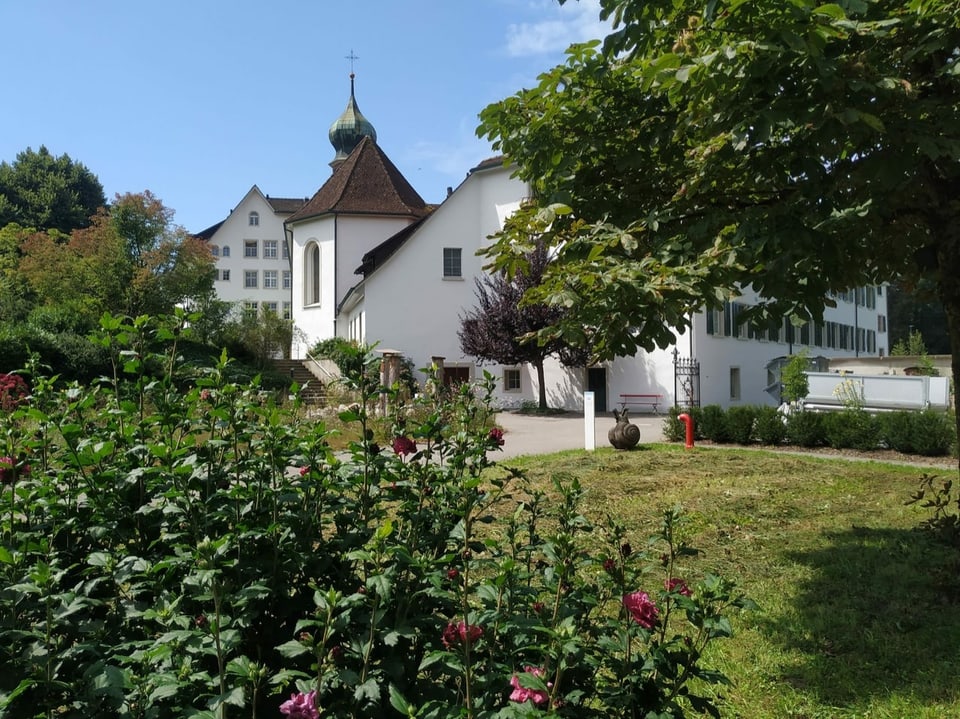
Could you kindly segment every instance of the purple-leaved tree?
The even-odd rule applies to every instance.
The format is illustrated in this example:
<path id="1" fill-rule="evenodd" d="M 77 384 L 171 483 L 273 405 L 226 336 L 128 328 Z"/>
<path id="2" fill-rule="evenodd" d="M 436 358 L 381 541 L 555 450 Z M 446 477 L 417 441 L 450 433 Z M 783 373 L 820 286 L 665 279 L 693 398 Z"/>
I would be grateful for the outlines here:
<path id="1" fill-rule="evenodd" d="M 566 310 L 558 306 L 522 302 L 523 294 L 530 288 L 539 285 L 549 261 L 547 250 L 542 244 L 536 244 L 533 250 L 527 254 L 523 270 L 515 273 L 510 277 L 500 272 L 476 279 L 476 291 L 477 305 L 461 319 L 461 328 L 458 333 L 462 350 L 480 360 L 508 365 L 528 363 L 536 369 L 539 389 L 539 409 L 548 409 L 544 378 L 544 361 L 554 355 L 567 367 L 585 366 L 589 352 L 577 348 L 558 338 L 543 339 L 538 332 L 559 323 Z"/>

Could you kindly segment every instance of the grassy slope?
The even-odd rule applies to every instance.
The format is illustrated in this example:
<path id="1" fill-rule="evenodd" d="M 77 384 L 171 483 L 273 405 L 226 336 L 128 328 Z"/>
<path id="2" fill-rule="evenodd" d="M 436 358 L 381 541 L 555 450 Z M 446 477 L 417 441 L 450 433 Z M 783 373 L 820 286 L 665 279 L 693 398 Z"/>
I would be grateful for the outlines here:
<path id="1" fill-rule="evenodd" d="M 697 448 L 688 452 L 677 446 L 659 445 L 628 452 L 570 452 L 504 462 L 526 468 L 530 477 L 543 481 L 556 474 L 576 475 L 590 491 L 586 511 L 592 516 L 613 511 L 635 531 L 638 544 L 657 527 L 660 509 L 680 503 L 688 517 L 689 542 L 703 552 L 691 562 L 690 573 L 713 571 L 736 581 L 745 594 L 759 603 L 761 609 L 735 618 L 735 639 L 715 644 L 714 658 L 733 681 L 723 715 L 745 719 L 820 718 L 920 719 L 960 715 L 960 602 L 957 555 L 915 529 L 930 511 L 905 504 L 923 469 L 783 455 L 772 452 Z"/>

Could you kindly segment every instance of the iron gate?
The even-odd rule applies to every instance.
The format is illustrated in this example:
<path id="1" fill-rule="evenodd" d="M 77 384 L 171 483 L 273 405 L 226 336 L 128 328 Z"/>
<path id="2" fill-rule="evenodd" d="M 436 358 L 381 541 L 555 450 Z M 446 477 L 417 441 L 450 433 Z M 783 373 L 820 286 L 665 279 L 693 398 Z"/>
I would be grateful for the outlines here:
<path id="1" fill-rule="evenodd" d="M 675 406 L 682 409 L 700 406 L 700 367 L 698 359 L 678 357 L 675 352 L 674 357 L 674 386 Z"/>

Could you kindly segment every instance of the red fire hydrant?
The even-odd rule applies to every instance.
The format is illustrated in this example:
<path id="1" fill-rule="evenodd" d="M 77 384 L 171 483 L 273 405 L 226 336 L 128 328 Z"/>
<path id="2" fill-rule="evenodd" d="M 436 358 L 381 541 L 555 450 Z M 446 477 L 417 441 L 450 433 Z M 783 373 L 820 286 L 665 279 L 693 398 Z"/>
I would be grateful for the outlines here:
<path id="1" fill-rule="evenodd" d="M 689 449 L 694 447 L 694 425 L 693 418 L 685 412 L 678 415 L 678 420 L 684 423 L 686 431 L 685 434 L 685 448 Z"/>

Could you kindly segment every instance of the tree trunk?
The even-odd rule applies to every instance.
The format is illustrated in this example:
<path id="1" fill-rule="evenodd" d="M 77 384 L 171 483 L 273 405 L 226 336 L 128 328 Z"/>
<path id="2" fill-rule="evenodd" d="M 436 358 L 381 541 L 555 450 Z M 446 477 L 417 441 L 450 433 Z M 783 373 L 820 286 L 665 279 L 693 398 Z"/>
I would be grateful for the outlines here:
<path id="1" fill-rule="evenodd" d="M 533 363 L 537 372 L 537 376 L 539 387 L 539 410 L 545 410 L 548 408 L 547 403 L 544 370 L 544 360 L 542 358 Z"/>
<path id="2" fill-rule="evenodd" d="M 960 443 L 960 412 L 958 412 L 956 397 L 960 383 L 960 230 L 957 226 L 956 217 L 950 216 L 947 222 L 940 222 L 937 242 L 938 284 L 938 294 L 945 311 L 951 352 L 952 388 L 954 400 L 954 412 L 958 441 Z M 960 459 L 958 459 L 958 472 L 960 472 Z"/>

